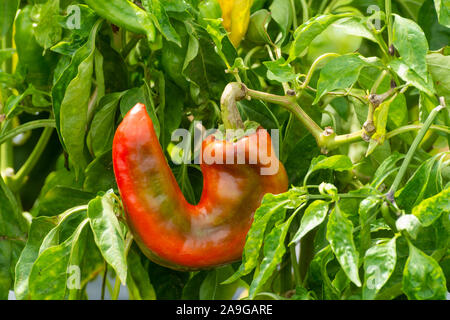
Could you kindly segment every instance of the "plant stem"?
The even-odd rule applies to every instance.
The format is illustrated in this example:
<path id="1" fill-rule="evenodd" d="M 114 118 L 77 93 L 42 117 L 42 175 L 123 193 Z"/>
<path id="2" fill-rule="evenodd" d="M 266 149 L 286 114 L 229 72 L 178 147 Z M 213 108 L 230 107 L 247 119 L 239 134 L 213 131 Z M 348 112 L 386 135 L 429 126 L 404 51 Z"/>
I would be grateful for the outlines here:
<path id="1" fill-rule="evenodd" d="M 443 103 L 433 109 L 430 113 L 422 127 L 419 131 L 408 151 L 402 164 L 395 178 L 395 179 L 386 195 L 387 199 L 394 203 L 395 199 L 395 194 L 401 182 L 412 159 L 417 148 L 431 125 L 439 111 L 445 108 L 444 104 Z"/>
<path id="2" fill-rule="evenodd" d="M 243 129 L 244 127 L 243 121 L 237 108 L 237 102 L 245 98 L 247 93 L 247 88 L 241 83 L 234 82 L 228 84 L 225 88 L 221 97 L 221 108 L 222 120 L 226 129 Z"/>
<path id="3" fill-rule="evenodd" d="M 277 104 L 283 107 L 294 114 L 307 128 L 314 137 L 318 140 L 323 131 L 295 101 L 295 97 L 274 95 L 274 94 L 267 93 L 249 89 L 248 90 L 248 96 L 271 103 Z"/>
<path id="4" fill-rule="evenodd" d="M 104 272 L 102 280 L 101 295 L 101 300 L 104 300 L 105 294 L 105 290 L 107 278 L 107 264 L 105 260 L 104 265 Z"/>
<path id="5" fill-rule="evenodd" d="M 113 290 L 111 297 L 111 300 L 118 300 L 118 299 L 120 292 L 121 282 L 119 277 L 117 275 L 116 277 Z"/>
<path id="6" fill-rule="evenodd" d="M 317 14 L 325 13 L 324 10 L 328 2 L 328 0 L 322 0 L 321 4 L 318 10 Z"/>
<path id="7" fill-rule="evenodd" d="M 8 168 L 13 168 L 14 164 L 13 151 L 13 146 L 11 141 L 7 141 L 4 145 L 0 146 L 0 173 L 6 180 L 7 184 L 9 179 L 5 173 Z M 12 47 L 12 32 L 8 32 L 1 40 L 1 45 L 0 49 L 6 49 Z M 8 59 L 3 62 L 2 70 L 7 73 L 12 73 L 12 59 Z M 1 126 L 3 132 L 9 129 L 10 122 L 6 121 Z M 0 104 L 6 105 L 7 95 L 4 100 Z M 4 111 L 0 110 L 0 114 Z"/>
<path id="8" fill-rule="evenodd" d="M 316 140 L 318 146 L 326 150 L 331 150 L 339 147 L 343 145 L 362 141 L 363 140 L 362 136 L 364 132 L 364 129 L 347 134 L 337 135 L 333 133 L 329 134 L 320 127 L 297 103 L 294 96 L 282 96 L 250 89 L 247 88 L 247 96 L 267 102 L 279 105 L 292 113 L 308 130 Z M 386 134 L 386 139 L 389 139 L 399 134 L 406 132 L 423 128 L 423 124 L 419 124 L 415 125 L 409 125 L 398 128 Z M 450 129 L 447 127 L 438 125 L 434 125 L 429 127 L 434 130 L 450 133 Z"/>
<path id="9" fill-rule="evenodd" d="M 6 134 L 0 136 L 0 145 L 11 139 L 21 133 L 27 132 L 27 131 L 39 128 L 48 127 L 54 128 L 56 127 L 55 120 L 51 119 L 53 120 L 39 120 L 31 121 L 21 125 L 20 126 L 9 131 L 8 130 Z"/>
<path id="10" fill-rule="evenodd" d="M 291 9 L 293 14 L 293 28 L 294 30 L 297 29 L 298 24 L 297 21 L 296 9 L 295 4 L 295 0 L 290 0 Z M 303 2 L 304 2 L 304 0 L 300 0 Z"/>
<path id="11" fill-rule="evenodd" d="M 355 198 L 355 199 L 359 198 L 363 198 L 363 199 L 374 195 L 366 194 L 367 195 L 361 194 L 337 194 L 336 196 L 340 198 Z M 310 195 L 312 194 L 309 194 L 306 196 L 308 200 L 327 200 L 331 199 L 331 196 L 328 197 L 323 195 L 316 194 Z"/>
<path id="12" fill-rule="evenodd" d="M 302 8 L 302 15 L 303 23 L 307 22 L 309 19 L 309 10 L 308 6 L 306 2 L 306 0 L 300 0 Z"/>
<path id="13" fill-rule="evenodd" d="M 418 130 L 419 130 L 425 125 L 423 124 L 414 124 L 412 125 L 407 125 L 393 130 L 387 133 L 385 137 L 387 139 L 389 139 L 397 135 L 411 131 Z M 450 128 L 445 126 L 439 125 L 431 125 L 428 130 L 440 131 L 445 133 L 450 134 Z"/>
<path id="14" fill-rule="evenodd" d="M 17 173 L 17 174 L 12 177 L 10 182 L 12 187 L 13 191 L 18 191 L 23 185 L 26 181 L 28 175 L 34 168 L 45 149 L 50 139 L 54 129 L 50 127 L 46 127 L 43 131 L 39 140 L 34 149 L 21 168 Z"/>
<path id="15" fill-rule="evenodd" d="M 320 62 L 329 57 L 337 57 L 341 55 L 337 53 L 325 53 L 317 58 L 313 63 L 310 68 L 307 75 L 306 76 L 305 80 L 301 86 L 302 89 L 306 88 L 308 85 L 310 81 L 315 70 L 319 64 Z"/>
<path id="16" fill-rule="evenodd" d="M 372 94 L 376 94 L 378 88 L 384 79 L 387 74 L 388 74 L 387 70 L 383 70 L 378 77 L 374 83 L 371 89 L 370 93 Z"/>

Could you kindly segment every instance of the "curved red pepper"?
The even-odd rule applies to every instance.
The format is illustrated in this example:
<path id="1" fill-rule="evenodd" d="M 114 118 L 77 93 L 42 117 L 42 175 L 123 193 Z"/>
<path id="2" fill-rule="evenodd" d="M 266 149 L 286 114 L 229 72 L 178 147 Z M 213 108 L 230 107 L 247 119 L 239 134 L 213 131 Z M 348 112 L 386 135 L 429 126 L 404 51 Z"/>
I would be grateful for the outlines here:
<path id="1" fill-rule="evenodd" d="M 115 175 L 124 206 L 129 227 L 141 249 L 150 259 L 159 264 L 179 270 L 191 270 L 209 268 L 236 261 L 241 258 L 246 236 L 252 222 L 254 213 L 259 206 L 264 194 L 286 192 L 288 185 L 288 179 L 284 168 L 271 150 L 272 145 L 269 134 L 263 129 L 259 129 L 252 135 L 257 143 L 257 148 L 249 148 L 252 136 L 247 136 L 235 142 L 220 141 L 210 136 L 203 141 L 203 150 L 208 150 L 213 155 L 227 154 L 223 150 L 236 151 L 235 160 L 245 156 L 246 163 L 255 155 L 257 164 L 201 164 L 204 181 L 201 199 L 197 205 L 189 204 L 185 199 L 166 160 L 154 130 L 153 125 L 144 105 L 138 103 L 125 117 L 116 132 L 113 145 L 113 159 Z M 270 163 L 263 164 L 257 153 L 265 148 L 260 141 L 266 141 L 270 156 Z M 261 168 L 273 165 L 274 160 L 278 166 L 276 173 L 271 175 L 261 175 Z"/>

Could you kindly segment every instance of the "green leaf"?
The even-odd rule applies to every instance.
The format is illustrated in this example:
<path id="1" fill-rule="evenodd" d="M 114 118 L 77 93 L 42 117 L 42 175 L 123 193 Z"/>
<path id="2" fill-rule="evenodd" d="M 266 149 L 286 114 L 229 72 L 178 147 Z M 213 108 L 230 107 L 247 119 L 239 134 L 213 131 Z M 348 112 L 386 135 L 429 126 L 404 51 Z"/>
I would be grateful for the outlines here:
<path id="1" fill-rule="evenodd" d="M 334 28 L 347 34 L 355 36 L 362 37 L 374 42 L 378 42 L 377 41 L 373 34 L 367 27 L 367 22 L 359 18 L 353 17 L 343 19 L 334 23 Z"/>
<path id="2" fill-rule="evenodd" d="M 78 249 L 78 242 L 81 238 L 81 235 L 88 223 L 86 218 L 77 228 L 73 234 L 65 241 L 61 244 L 47 249 L 40 253 L 31 270 L 29 281 L 29 292 L 31 299 L 38 300 L 61 300 L 66 298 L 69 291 L 68 284 L 69 286 L 68 277 L 70 270 L 71 262 L 74 257 L 73 253 Z"/>
<path id="3" fill-rule="evenodd" d="M 431 53 L 426 56 L 426 61 L 435 85 L 436 91 L 439 96 L 444 96 L 445 100 L 450 102 L 450 76 L 449 78 L 450 70 L 450 56 L 445 56 L 439 53 Z"/>
<path id="4" fill-rule="evenodd" d="M 249 298 L 252 300 L 276 269 L 277 265 L 281 263 L 283 256 L 286 252 L 285 239 L 291 223 L 296 214 L 292 214 L 287 220 L 282 223 L 278 223 L 272 231 L 265 237 L 263 253 L 264 257 L 260 266 L 259 271 L 251 283 L 249 291 Z"/>
<path id="5" fill-rule="evenodd" d="M 260 207 L 256 210 L 253 223 L 247 235 L 243 255 L 242 262 L 238 270 L 229 278 L 223 283 L 226 284 L 232 283 L 241 277 L 248 274 L 257 266 L 260 255 L 260 250 L 263 243 L 264 235 L 268 226 L 273 224 L 283 219 L 286 212 L 286 208 L 290 203 L 289 197 L 290 193 L 288 192 L 278 195 L 266 194 L 263 199 Z"/>
<path id="6" fill-rule="evenodd" d="M 288 82 L 296 79 L 296 75 L 290 65 L 286 63 L 285 59 L 282 57 L 274 61 L 266 61 L 262 63 L 268 68 L 267 74 L 267 78 L 271 80 L 281 82 L 279 83 Z"/>
<path id="7" fill-rule="evenodd" d="M 282 37 L 275 42 L 282 44 L 286 38 L 289 30 L 292 24 L 293 18 L 292 6 L 290 0 L 274 0 L 268 9 L 271 11 L 271 16 L 273 19 L 279 26 L 282 32 Z"/>
<path id="8" fill-rule="evenodd" d="M 10 30 L 13 24 L 17 9 L 18 9 L 20 2 L 20 0 L 9 0 L 7 1 L 1 1 L 0 6 L 0 38 L 4 37 Z"/>
<path id="9" fill-rule="evenodd" d="M 411 212 L 412 208 L 420 203 L 421 201 L 441 191 L 442 187 L 440 182 L 442 178 L 441 177 L 439 159 L 443 156 L 442 152 L 429 159 L 420 165 L 419 167 L 409 179 L 404 187 L 396 193 L 395 197 L 397 204 L 407 212 Z"/>
<path id="10" fill-rule="evenodd" d="M 62 34 L 62 27 L 57 23 L 55 23 L 56 18 L 59 16 L 60 0 L 49 0 L 39 8 L 39 20 L 36 27 L 35 31 L 35 36 L 37 41 L 44 49 L 48 49 L 58 42 L 61 38 Z"/>
<path id="11" fill-rule="evenodd" d="M 359 260 L 359 256 L 354 243 L 353 234 L 353 225 L 351 221 L 343 215 L 339 207 L 338 203 L 336 203 L 335 207 L 329 217 L 327 228 L 326 237 L 330 244 L 333 252 L 345 273 L 353 283 L 359 287 L 361 286 L 358 270 Z"/>
<path id="12" fill-rule="evenodd" d="M 427 255 L 417 248 L 409 242 L 409 255 L 403 273 L 402 289 L 409 299 L 426 300 L 445 300 L 447 291 L 446 286 L 446 281 L 444 273 L 438 263 L 431 257 Z"/>
<path id="13" fill-rule="evenodd" d="M 422 29 L 413 21 L 402 17 L 398 15 L 395 15 L 395 20 L 393 26 L 393 43 L 405 63 L 420 77 L 425 81 L 427 81 L 426 55 L 428 51 L 428 43 Z"/>
<path id="14" fill-rule="evenodd" d="M 334 22 L 340 19 L 348 16 L 348 14 L 340 14 L 338 15 L 323 15 L 315 17 L 309 20 L 298 27 L 295 31 L 293 37 L 294 37 L 293 41 L 289 50 L 289 57 L 287 61 L 290 62 L 300 56 L 304 54 L 310 43 L 330 25 Z"/>
<path id="15" fill-rule="evenodd" d="M 218 283 L 217 274 L 216 270 L 209 271 L 206 277 L 203 281 L 199 289 L 199 296 L 200 300 L 214 300 Z"/>
<path id="16" fill-rule="evenodd" d="M 387 241 L 387 240 L 379 242 L 368 250 L 367 251 L 364 258 L 364 281 L 362 295 L 363 300 L 370 300 L 374 299 L 377 293 L 389 279 L 395 269 L 397 257 L 396 248 L 396 237 Z"/>
<path id="17" fill-rule="evenodd" d="M 181 47 L 181 42 L 180 38 L 178 34 L 171 24 L 168 16 L 164 6 L 159 0 L 144 0 L 142 3 L 145 8 L 150 12 L 152 16 L 152 20 L 154 21 L 155 25 L 161 33 L 167 40 L 175 43 Z"/>
<path id="18" fill-rule="evenodd" d="M 328 157 L 321 155 L 312 160 L 308 171 L 304 179 L 304 185 L 306 185 L 308 179 L 311 174 L 316 171 L 325 169 L 329 169 L 337 171 L 341 171 L 350 170 L 354 167 L 349 157 L 344 155 L 336 155 Z"/>
<path id="19" fill-rule="evenodd" d="M 419 219 L 422 225 L 426 227 L 432 225 L 441 215 L 450 211 L 450 188 L 447 188 L 442 191 L 434 196 L 428 198 L 422 201 L 416 206 L 413 209 L 411 213 Z"/>
<path id="20" fill-rule="evenodd" d="M 22 249 L 23 245 L 22 241 L 26 237 L 25 233 L 26 225 L 19 206 L 14 195 L 4 182 L 0 174 L 0 300 L 7 299 L 14 279 L 13 271 L 18 257 L 17 251 Z"/>
<path id="21" fill-rule="evenodd" d="M 114 211 L 114 199 L 111 194 L 107 194 L 102 197 L 99 196 L 95 199 L 90 201 L 88 207 L 88 215 L 92 231 L 93 231 L 95 241 L 103 256 L 106 262 L 112 266 L 122 283 L 125 284 L 127 276 L 127 266 L 125 252 L 124 236 Z"/>
<path id="22" fill-rule="evenodd" d="M 120 100 L 125 93 L 124 91 L 120 93 L 114 93 L 104 96 L 99 102 L 98 108 L 92 120 L 90 132 L 89 131 L 92 151 L 95 157 L 97 157 L 111 149 L 115 131 L 115 125 L 116 115 Z"/>
<path id="23" fill-rule="evenodd" d="M 360 236 L 361 246 L 361 253 L 363 254 L 370 247 L 371 243 L 370 224 L 369 220 L 377 210 L 381 202 L 380 197 L 374 196 L 370 196 L 361 201 L 358 211 L 359 215 L 359 219 L 361 228 Z"/>
<path id="24" fill-rule="evenodd" d="M 375 172 L 371 184 L 371 186 L 378 188 L 383 182 L 384 180 L 398 170 L 397 162 L 405 157 L 404 155 L 399 153 L 395 151 L 387 158 L 382 162 Z"/>
<path id="25" fill-rule="evenodd" d="M 10 270 L 12 261 L 11 260 L 12 250 L 11 246 L 11 242 L 3 240 L 4 241 L 0 241 L 0 300 L 7 300 L 10 288 L 12 283 L 11 282 Z"/>
<path id="26" fill-rule="evenodd" d="M 438 17 L 440 23 L 445 26 L 450 28 L 450 5 L 447 0 L 434 0 L 436 10 Z"/>
<path id="27" fill-rule="evenodd" d="M 406 99 L 404 94 L 400 93 L 399 92 L 391 103 L 389 108 L 388 119 L 387 127 L 392 130 L 407 124 L 408 122 L 408 111 Z"/>
<path id="28" fill-rule="evenodd" d="M 98 156 L 95 160 L 90 163 L 86 169 L 85 174 L 85 180 L 83 186 L 84 190 L 89 192 L 96 193 L 101 191 L 105 192 L 111 189 L 117 189 L 113 168 L 112 154 L 112 150 L 110 150 Z"/>
<path id="29" fill-rule="evenodd" d="M 88 192 L 83 191 L 79 189 L 57 185 L 49 190 L 44 196 L 39 198 L 39 201 L 33 211 L 36 215 L 43 216 L 54 216 L 59 214 L 73 207 L 86 204 L 95 197 L 95 194 Z"/>
<path id="30" fill-rule="evenodd" d="M 103 20 L 99 20 L 92 30 L 88 40 L 74 55 L 70 64 L 64 71 L 55 84 L 52 90 L 53 106 L 57 128 L 62 143 L 71 158 L 76 170 L 77 178 L 88 163 L 85 157 L 85 145 L 86 129 L 88 121 L 88 105 L 90 98 L 93 69 L 93 64 L 95 48 L 95 43 L 97 32 Z"/>
<path id="31" fill-rule="evenodd" d="M 446 46 L 450 41 L 450 28 L 443 25 L 439 23 L 437 13 L 434 5 L 433 0 L 426 0 L 420 9 L 417 22 L 421 27 L 425 34 L 429 44 L 430 50 L 438 50 Z"/>
<path id="32" fill-rule="evenodd" d="M 417 217 L 411 214 L 402 215 L 402 216 L 396 220 L 396 228 L 400 231 L 405 231 L 414 239 L 416 239 L 422 225 L 421 224 Z"/>
<path id="33" fill-rule="evenodd" d="M 357 81 L 362 68 L 369 65 L 368 62 L 360 58 L 358 54 L 346 54 L 333 59 L 326 64 L 321 70 L 319 80 L 318 80 L 316 97 L 313 103 L 314 105 L 328 92 L 338 89 L 347 89 L 353 85 Z M 339 74 L 339 77 L 335 76 Z"/>
<path id="34" fill-rule="evenodd" d="M 389 99 L 384 101 L 375 109 L 373 119 L 374 117 L 374 123 L 376 128 L 376 132 L 372 135 L 370 143 L 366 153 L 366 158 L 374 151 L 376 147 L 384 144 L 385 139 L 386 129 L 388 118 L 391 103 L 395 100 L 396 96 L 395 95 Z"/>
<path id="35" fill-rule="evenodd" d="M 307 275 L 308 283 L 312 286 L 319 286 L 323 290 L 322 295 L 326 299 L 337 299 L 338 293 L 336 289 L 333 285 L 328 275 L 327 266 L 330 262 L 334 260 L 333 252 L 329 244 L 322 249 L 316 253 L 312 261 L 308 270 L 308 277 Z"/>
<path id="36" fill-rule="evenodd" d="M 418 89 L 432 96 L 435 92 L 434 86 L 428 73 L 426 75 L 425 80 L 406 64 L 402 58 L 398 58 L 400 59 L 395 59 L 391 61 L 389 65 L 399 77 L 403 80 L 408 84 L 410 84 L 414 86 Z"/>
<path id="37" fill-rule="evenodd" d="M 329 203 L 321 200 L 316 200 L 309 205 L 304 214 L 301 220 L 300 226 L 293 239 L 290 243 L 290 245 L 301 240 L 308 232 L 312 230 L 319 225 L 324 221 L 328 212 Z"/>
<path id="38" fill-rule="evenodd" d="M 150 280 L 149 275 L 147 271 L 144 267 L 137 247 L 133 246 L 128 253 L 127 260 L 128 265 L 127 286 L 132 294 L 133 300 L 156 300 L 156 294 L 152 284 Z"/>
<path id="39" fill-rule="evenodd" d="M 229 300 L 233 298 L 238 288 L 244 288 L 248 287 L 243 280 L 238 280 L 233 282 L 229 284 L 223 284 L 223 281 L 230 277 L 234 272 L 233 268 L 229 265 L 221 267 L 219 267 L 213 270 L 209 271 L 205 274 L 199 273 L 199 278 L 202 280 L 197 289 L 197 294 L 199 298 L 195 297 L 196 299 L 205 300 Z M 183 290 L 183 295 L 185 299 L 187 291 Z M 195 283 L 191 283 L 192 286 Z"/>
<path id="40" fill-rule="evenodd" d="M 15 267 L 15 279 L 14 290 L 16 299 L 21 300 L 26 299 L 28 295 L 29 279 L 32 267 L 39 254 L 39 249 L 45 236 L 56 224 L 56 217 L 39 217 L 34 219 L 33 219 L 28 236 L 28 239 L 26 244 Z"/>

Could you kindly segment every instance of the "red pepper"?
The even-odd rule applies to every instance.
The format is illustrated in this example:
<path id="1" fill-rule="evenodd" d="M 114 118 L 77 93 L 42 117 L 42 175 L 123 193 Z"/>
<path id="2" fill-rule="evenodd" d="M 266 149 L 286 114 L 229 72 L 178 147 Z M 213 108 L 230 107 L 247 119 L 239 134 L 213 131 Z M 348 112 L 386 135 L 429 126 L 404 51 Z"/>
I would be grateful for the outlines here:
<path id="1" fill-rule="evenodd" d="M 166 160 L 150 119 L 144 105 L 138 103 L 125 117 L 116 132 L 113 145 L 113 159 L 115 175 L 126 213 L 127 221 L 137 243 L 148 258 L 159 264 L 178 270 L 193 270 L 209 268 L 234 262 L 241 258 L 246 236 L 252 222 L 254 213 L 266 193 L 282 193 L 288 189 L 288 180 L 285 169 L 271 150 L 272 146 L 270 137 L 266 130 L 260 128 L 253 135 L 247 136 L 235 142 L 217 139 L 211 135 L 202 142 L 203 150 L 208 150 L 217 155 L 223 154 L 223 160 L 226 160 L 226 151 L 235 151 L 234 160 L 245 158 L 247 164 L 234 164 L 200 163 L 204 181 L 201 199 L 197 205 L 189 204 L 184 197 Z M 275 161 L 279 168 L 273 175 L 262 175 L 260 169 L 274 164 Z M 258 153 L 262 151 L 269 155 L 269 162 L 263 162 Z M 252 137 L 257 144 L 249 148 Z M 248 164 L 250 159 L 257 159 L 256 164 Z M 267 140 L 266 147 L 261 144 Z"/>

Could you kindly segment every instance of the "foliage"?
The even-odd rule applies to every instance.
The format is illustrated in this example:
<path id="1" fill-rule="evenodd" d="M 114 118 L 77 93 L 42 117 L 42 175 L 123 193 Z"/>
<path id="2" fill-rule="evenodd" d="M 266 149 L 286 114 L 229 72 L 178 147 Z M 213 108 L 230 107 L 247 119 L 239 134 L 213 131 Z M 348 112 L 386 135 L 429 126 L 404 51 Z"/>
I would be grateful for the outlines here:
<path id="1" fill-rule="evenodd" d="M 450 111 L 449 57 L 450 15 L 446 1 L 432 0 L 404 1 L 254 0 L 246 38 L 230 41 L 209 0 L 137 1 L 130 13 L 138 12 L 141 21 L 123 11 L 124 20 L 108 17 L 107 0 L 91 8 L 88 1 L 64 0 L 2 0 L 0 17 L 0 299 L 6 299 L 11 289 L 17 299 L 88 299 L 86 287 L 94 278 L 103 277 L 103 291 L 108 289 L 113 300 L 118 298 L 121 283 L 126 284 L 130 299 L 447 299 L 450 286 L 450 171 L 449 167 Z M 291 186 L 287 193 L 265 196 L 248 234 L 241 262 L 211 270 L 184 273 L 163 268 L 147 260 L 134 243 L 128 229 L 114 177 L 111 154 L 112 142 L 116 126 L 135 103 L 145 103 L 160 141 L 184 195 L 192 203 L 198 202 L 202 187 L 201 174 L 196 164 L 177 164 L 177 143 L 170 140 L 173 131 L 180 127 L 193 131 L 193 118 L 209 129 L 220 125 L 220 97 L 225 86 L 232 81 L 242 82 L 249 88 L 247 99 L 237 102 L 241 117 L 280 132 L 280 158 L 287 170 Z M 107 275 L 116 277 L 112 286 Z M 125 0 L 110 3 L 125 5 Z"/>

